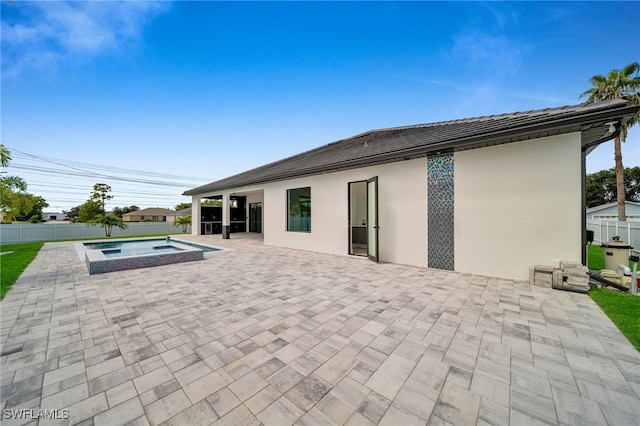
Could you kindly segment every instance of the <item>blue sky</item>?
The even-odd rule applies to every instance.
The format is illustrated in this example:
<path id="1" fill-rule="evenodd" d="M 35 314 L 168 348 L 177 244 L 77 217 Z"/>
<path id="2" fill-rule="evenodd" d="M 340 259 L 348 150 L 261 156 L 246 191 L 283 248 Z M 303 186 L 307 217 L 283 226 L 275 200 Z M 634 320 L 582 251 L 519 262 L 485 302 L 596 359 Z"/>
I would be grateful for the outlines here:
<path id="1" fill-rule="evenodd" d="M 189 199 L 178 195 L 185 189 L 253 168 L 366 130 L 576 104 L 590 77 L 640 60 L 640 2 L 163 2 L 2 2 L 2 142 L 11 149 L 14 158 L 8 172 L 25 178 L 29 192 L 45 197 L 53 212 L 79 205 L 88 199 L 94 182 L 110 184 L 114 197 L 109 206 L 171 207 Z M 613 167 L 613 142 L 608 142 L 588 156 L 588 172 Z M 623 147 L 625 167 L 640 164 L 640 130 L 633 129 Z"/>

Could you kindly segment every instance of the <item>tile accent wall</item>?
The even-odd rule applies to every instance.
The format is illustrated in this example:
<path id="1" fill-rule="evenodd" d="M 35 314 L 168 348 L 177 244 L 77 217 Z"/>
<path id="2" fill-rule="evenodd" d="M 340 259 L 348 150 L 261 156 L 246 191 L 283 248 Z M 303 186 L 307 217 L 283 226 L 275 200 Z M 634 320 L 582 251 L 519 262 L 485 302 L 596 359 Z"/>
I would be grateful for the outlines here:
<path id="1" fill-rule="evenodd" d="M 137 256 L 89 261 L 88 257 L 86 260 L 90 275 L 126 270 L 150 267 L 170 264 L 187 262 L 200 260 L 204 259 L 202 250 L 190 250 L 188 251 L 173 253 L 165 253 L 142 256 Z"/>
<path id="2" fill-rule="evenodd" d="M 454 159 L 453 154 L 445 154 L 427 158 L 427 164 L 428 192 L 427 196 L 428 206 L 427 210 L 428 214 L 428 267 L 447 270 L 454 270 Z"/>

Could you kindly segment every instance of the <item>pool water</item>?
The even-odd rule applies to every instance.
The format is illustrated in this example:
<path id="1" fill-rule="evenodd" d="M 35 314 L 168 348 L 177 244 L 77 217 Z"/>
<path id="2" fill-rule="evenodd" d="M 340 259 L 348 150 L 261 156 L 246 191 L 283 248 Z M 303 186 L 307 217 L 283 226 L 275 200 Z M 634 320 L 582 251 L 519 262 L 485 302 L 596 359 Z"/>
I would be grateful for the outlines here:
<path id="1" fill-rule="evenodd" d="M 204 252 L 218 251 L 219 249 L 182 241 L 162 238 L 156 239 L 112 241 L 106 242 L 84 243 L 85 247 L 92 250 L 101 250 L 107 258 L 132 256 L 150 254 L 182 251 L 182 249 L 170 244 L 173 242 L 202 250 Z"/>
<path id="2" fill-rule="evenodd" d="M 175 246 L 167 245 L 161 245 L 157 246 L 153 246 L 150 248 L 145 247 L 137 248 L 133 248 L 123 249 L 119 248 L 103 249 L 102 251 L 107 258 L 121 257 L 130 256 L 141 255 L 155 253 L 162 253 L 182 251 L 183 250 Z"/>

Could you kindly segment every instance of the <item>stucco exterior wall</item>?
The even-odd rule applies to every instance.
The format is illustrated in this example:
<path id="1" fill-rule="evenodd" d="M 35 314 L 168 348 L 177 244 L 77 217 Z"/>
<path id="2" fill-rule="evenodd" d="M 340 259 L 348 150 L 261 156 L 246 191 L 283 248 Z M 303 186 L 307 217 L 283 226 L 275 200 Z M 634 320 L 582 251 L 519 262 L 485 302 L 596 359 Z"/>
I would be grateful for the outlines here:
<path id="1" fill-rule="evenodd" d="M 426 267 L 426 159 L 418 159 L 383 165 L 306 177 L 264 185 L 264 243 L 268 245 L 281 246 L 340 255 L 348 255 L 348 183 L 365 180 L 378 175 L 379 221 L 379 253 L 381 261 Z M 286 231 L 286 190 L 309 186 L 311 190 L 311 233 Z"/>
<path id="2" fill-rule="evenodd" d="M 570 134 L 455 153 L 455 271 L 518 279 L 528 279 L 528 267 L 538 264 L 552 265 L 555 260 L 581 261 L 581 217 L 582 213 L 581 192 L 581 142 L 579 133 Z"/>
<path id="3" fill-rule="evenodd" d="M 249 204 L 254 203 L 258 203 L 258 202 L 262 203 L 264 201 L 264 197 L 262 191 L 255 191 L 257 192 L 253 192 L 246 194 L 246 199 L 247 209 Z"/>
<path id="4" fill-rule="evenodd" d="M 564 135 L 453 153 L 453 251 L 454 271 L 526 280 L 530 266 L 538 264 L 554 265 L 559 259 L 580 262 L 582 232 L 581 171 L 581 142 L 579 133 Z M 378 176 L 379 244 L 379 261 L 428 267 L 428 198 L 427 157 L 388 164 L 305 177 L 251 187 L 235 188 L 234 193 L 247 196 L 247 204 L 262 201 L 264 244 L 347 256 L 349 252 L 348 199 L 349 182 L 363 181 Z M 287 189 L 311 187 L 311 233 L 287 231 Z M 439 249 L 447 240 L 432 247 Z"/>

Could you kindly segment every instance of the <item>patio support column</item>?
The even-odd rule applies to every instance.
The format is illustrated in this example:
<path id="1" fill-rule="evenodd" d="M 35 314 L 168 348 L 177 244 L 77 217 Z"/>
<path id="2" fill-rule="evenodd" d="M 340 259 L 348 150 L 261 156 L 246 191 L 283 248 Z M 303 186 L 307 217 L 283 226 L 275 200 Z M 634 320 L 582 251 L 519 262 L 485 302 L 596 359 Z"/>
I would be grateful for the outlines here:
<path id="1" fill-rule="evenodd" d="M 581 259 L 583 265 L 588 266 L 587 240 L 586 233 L 587 235 L 586 204 L 586 153 L 583 149 L 581 152 L 581 204 L 582 208 L 581 221 L 582 232 L 581 245 Z"/>
<path id="2" fill-rule="evenodd" d="M 224 239 L 229 238 L 230 226 L 230 193 L 226 192 L 222 194 L 222 233 Z"/>
<path id="3" fill-rule="evenodd" d="M 201 230 L 201 200 L 199 196 L 193 196 L 192 199 L 192 235 L 199 235 Z"/>

